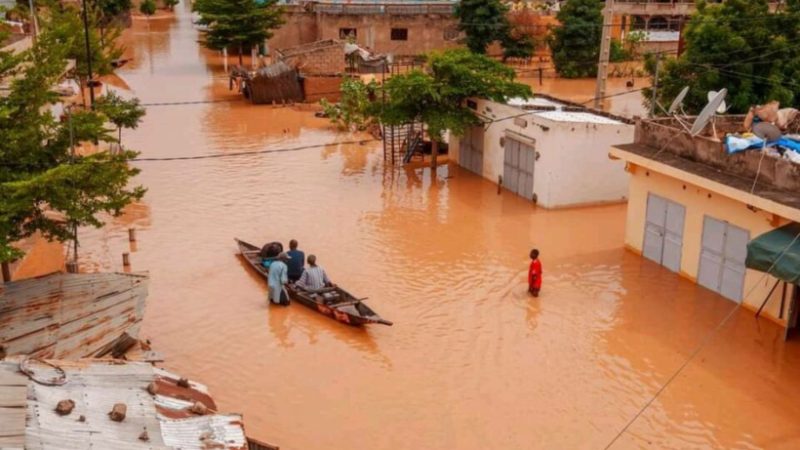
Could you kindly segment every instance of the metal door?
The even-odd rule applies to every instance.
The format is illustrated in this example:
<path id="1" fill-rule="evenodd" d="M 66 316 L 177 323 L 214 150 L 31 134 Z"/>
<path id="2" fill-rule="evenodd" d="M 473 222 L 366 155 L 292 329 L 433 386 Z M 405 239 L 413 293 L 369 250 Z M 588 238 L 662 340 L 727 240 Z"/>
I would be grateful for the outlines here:
<path id="1" fill-rule="evenodd" d="M 685 216 L 685 206 L 653 194 L 648 195 L 644 237 L 643 252 L 644 257 L 664 266 L 675 273 L 680 269 L 682 250 L 682 238 Z"/>
<path id="2" fill-rule="evenodd" d="M 481 126 L 477 126 L 471 128 L 465 133 L 461 140 L 461 145 L 459 155 L 459 165 L 479 175 L 482 175 L 483 169 L 483 147 L 484 131 Z"/>
<path id="3" fill-rule="evenodd" d="M 749 241 L 749 235 L 748 231 L 712 217 L 706 216 L 704 220 L 699 270 L 698 271 L 698 284 L 718 293 L 731 300 L 741 302 L 743 293 L 745 270 L 746 246 Z"/>
<path id="4" fill-rule="evenodd" d="M 532 198 L 533 192 L 533 179 L 536 156 L 534 146 L 509 137 L 505 137 L 504 156 L 503 187 L 517 194 L 526 198 Z"/>

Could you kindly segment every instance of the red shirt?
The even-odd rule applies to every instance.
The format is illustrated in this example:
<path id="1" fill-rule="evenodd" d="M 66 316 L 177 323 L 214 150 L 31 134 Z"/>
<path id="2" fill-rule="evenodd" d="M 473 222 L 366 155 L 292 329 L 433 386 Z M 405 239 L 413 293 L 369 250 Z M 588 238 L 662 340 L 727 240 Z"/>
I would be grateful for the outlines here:
<path id="1" fill-rule="evenodd" d="M 528 277 L 528 281 L 529 287 L 540 289 L 541 288 L 542 270 L 541 262 L 537 259 L 531 262 L 529 269 Z"/>

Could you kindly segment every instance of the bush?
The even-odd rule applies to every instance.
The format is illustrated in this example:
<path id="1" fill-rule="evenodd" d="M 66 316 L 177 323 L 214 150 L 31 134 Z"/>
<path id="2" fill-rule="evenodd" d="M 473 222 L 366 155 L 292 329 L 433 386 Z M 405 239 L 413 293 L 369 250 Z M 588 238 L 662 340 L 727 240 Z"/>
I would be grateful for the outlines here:
<path id="1" fill-rule="evenodd" d="M 144 0 L 140 5 L 140 12 L 145 15 L 148 16 L 155 14 L 156 10 L 156 4 L 154 0 Z"/>

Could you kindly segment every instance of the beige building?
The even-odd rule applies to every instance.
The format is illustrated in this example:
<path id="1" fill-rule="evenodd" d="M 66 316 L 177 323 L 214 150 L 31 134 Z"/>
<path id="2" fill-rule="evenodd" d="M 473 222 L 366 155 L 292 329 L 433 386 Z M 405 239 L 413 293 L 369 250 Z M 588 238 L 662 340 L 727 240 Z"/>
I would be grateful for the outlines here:
<path id="1" fill-rule="evenodd" d="M 529 100 L 511 99 L 507 104 L 480 99 L 468 100 L 468 106 L 474 109 L 485 124 L 473 128 L 461 137 L 451 137 L 449 145 L 450 158 L 463 167 L 500 185 L 507 190 L 547 208 L 558 208 L 625 201 L 627 196 L 628 176 L 622 162 L 608 160 L 607 149 L 612 145 L 633 142 L 634 125 L 626 119 L 588 109 L 582 106 L 540 95 Z"/>
<path id="2" fill-rule="evenodd" d="M 637 125 L 635 144 L 612 146 L 610 153 L 612 159 L 626 161 L 626 170 L 631 174 L 625 241 L 629 249 L 753 311 L 763 306 L 763 314 L 792 330 L 797 326 L 797 298 L 799 294 L 794 276 L 776 275 L 751 269 L 752 246 L 767 233 L 800 220 L 800 166 L 785 159 L 762 155 L 757 151 L 728 155 L 719 140 L 708 135 L 691 138 L 673 118 L 644 121 Z M 759 269 L 775 273 L 796 259 L 792 252 L 800 252 L 800 246 L 785 247 L 790 253 L 769 255 L 770 267 Z M 716 129 L 719 134 L 736 129 L 742 117 L 718 118 Z"/>
<path id="3" fill-rule="evenodd" d="M 307 2 L 301 5 L 285 5 L 285 23 L 268 42 L 271 49 L 287 48 L 322 40 L 335 39 L 353 42 L 373 52 L 398 56 L 418 55 L 432 51 L 457 46 L 460 34 L 456 27 L 457 22 L 453 15 L 454 2 L 425 0 L 412 2 L 392 2 L 388 1 L 370 2 L 349 1 L 345 3 L 325 0 Z"/>

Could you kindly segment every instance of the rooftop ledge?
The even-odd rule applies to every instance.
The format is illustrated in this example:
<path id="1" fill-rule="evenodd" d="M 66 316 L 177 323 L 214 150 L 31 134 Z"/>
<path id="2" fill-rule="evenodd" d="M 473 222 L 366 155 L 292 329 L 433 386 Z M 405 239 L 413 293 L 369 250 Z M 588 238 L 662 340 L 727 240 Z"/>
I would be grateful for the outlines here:
<path id="1" fill-rule="evenodd" d="M 771 184 L 759 181 L 751 195 L 750 191 L 754 178 L 734 174 L 709 165 L 684 158 L 666 150 L 659 152 L 659 149 L 639 143 L 613 146 L 609 153 L 612 158 L 624 160 L 631 164 L 666 175 L 707 190 L 742 202 L 759 210 L 774 214 L 793 221 L 800 222 L 800 195 L 792 191 L 775 187 Z"/>

